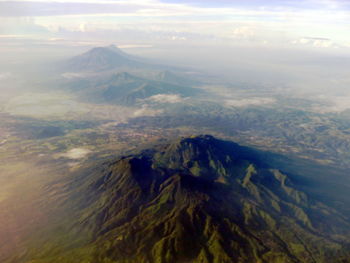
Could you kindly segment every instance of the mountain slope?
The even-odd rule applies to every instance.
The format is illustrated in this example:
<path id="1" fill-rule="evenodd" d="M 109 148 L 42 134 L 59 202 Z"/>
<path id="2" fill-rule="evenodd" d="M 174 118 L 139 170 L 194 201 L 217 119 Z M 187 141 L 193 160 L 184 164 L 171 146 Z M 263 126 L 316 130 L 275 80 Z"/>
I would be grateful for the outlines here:
<path id="1" fill-rule="evenodd" d="M 201 83 L 200 82 L 191 78 L 189 78 L 180 74 L 173 73 L 172 71 L 166 70 L 165 71 L 161 71 L 157 74 L 155 75 L 154 79 L 157 80 L 164 82 L 171 83 L 182 86 L 193 86 L 198 85 Z"/>
<path id="2" fill-rule="evenodd" d="M 230 142 L 222 141 L 207 135 L 181 139 L 169 145 L 161 146 L 81 171 L 77 177 L 72 178 L 62 186 L 60 202 L 75 211 L 71 221 L 62 227 L 59 236 L 45 242 L 50 245 L 41 249 L 40 253 L 29 253 L 26 257 L 36 263 L 63 262 L 145 262 L 215 262 L 219 263 L 240 262 L 349 262 L 349 235 L 350 225 L 347 219 L 334 209 L 308 197 L 307 193 L 298 190 L 291 177 L 263 162 L 263 158 L 253 151 Z M 70 238 L 63 238 L 65 232 L 69 232 Z M 56 244 L 65 240 L 59 249 Z M 83 238 L 82 242 L 75 241 Z"/>

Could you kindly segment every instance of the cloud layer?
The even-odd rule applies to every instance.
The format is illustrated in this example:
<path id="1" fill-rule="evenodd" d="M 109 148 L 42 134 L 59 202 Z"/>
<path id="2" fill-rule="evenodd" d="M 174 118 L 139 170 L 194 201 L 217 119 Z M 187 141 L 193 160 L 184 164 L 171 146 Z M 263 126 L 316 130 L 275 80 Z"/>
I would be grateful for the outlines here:
<path id="1" fill-rule="evenodd" d="M 83 0 L 58 0 L 54 1 L 44 0 L 0 1 L 0 36 L 16 36 L 29 35 L 37 37 L 56 38 L 72 38 L 69 32 L 80 34 L 78 38 L 92 39 L 100 37 L 103 32 L 106 36 L 120 32 L 128 32 L 127 36 L 141 33 L 140 42 L 144 41 L 148 43 L 160 41 L 177 42 L 199 42 L 204 40 L 213 42 L 222 41 L 234 44 L 247 43 L 271 46 L 278 45 L 285 45 L 315 48 L 337 48 L 350 46 L 350 36 L 348 32 L 348 21 L 350 21 L 349 1 L 332 0 L 272 1 L 253 0 L 249 1 L 224 1 L 194 0 L 190 1 L 178 0 L 143 0 L 139 1 L 113 0 Z M 125 41 L 133 40 L 133 37 L 125 37 Z M 147 37 L 154 32 L 155 36 Z"/>

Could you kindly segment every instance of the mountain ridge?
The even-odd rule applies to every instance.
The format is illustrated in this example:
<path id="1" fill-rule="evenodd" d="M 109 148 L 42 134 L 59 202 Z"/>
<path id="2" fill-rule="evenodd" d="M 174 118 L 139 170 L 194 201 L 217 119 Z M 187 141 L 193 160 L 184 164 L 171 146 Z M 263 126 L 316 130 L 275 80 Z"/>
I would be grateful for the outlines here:
<path id="1" fill-rule="evenodd" d="M 349 223 L 338 211 L 311 198 L 293 183 L 293 178 L 276 168 L 270 167 L 255 152 L 231 142 L 220 140 L 208 135 L 181 138 L 169 144 L 161 145 L 130 155 L 118 158 L 81 171 L 78 175 L 67 181 L 63 196 L 68 196 L 64 202 L 74 210 L 73 224 L 69 223 L 65 226 L 78 236 L 86 236 L 84 243 L 74 243 L 72 236 L 67 239 L 67 253 L 52 254 L 52 248 L 43 251 L 34 263 L 50 263 L 53 255 L 60 258 L 60 262 L 78 262 L 83 259 L 89 262 L 157 262 L 161 263 L 184 262 L 273 262 L 345 262 L 349 254 L 347 250 Z M 49 242 L 55 248 L 54 239 Z"/>
<path id="2" fill-rule="evenodd" d="M 147 79 L 124 71 L 113 74 L 107 78 L 103 78 L 89 83 L 82 83 L 79 79 L 76 83 L 72 82 L 70 90 L 79 93 L 82 98 L 94 101 L 114 104 L 133 105 L 145 99 L 147 99 L 155 95 L 177 95 L 183 97 L 189 97 L 201 94 L 201 90 L 188 86 L 182 86 L 173 83 L 157 80 Z"/>

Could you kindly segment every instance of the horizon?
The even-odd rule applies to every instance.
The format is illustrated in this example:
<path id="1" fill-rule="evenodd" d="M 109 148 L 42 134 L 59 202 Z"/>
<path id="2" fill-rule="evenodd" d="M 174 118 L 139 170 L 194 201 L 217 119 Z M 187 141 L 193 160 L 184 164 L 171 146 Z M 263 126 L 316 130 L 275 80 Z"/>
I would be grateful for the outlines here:
<path id="1" fill-rule="evenodd" d="M 79 42 L 83 45 L 98 45 L 105 42 L 97 40 L 103 38 L 113 42 L 117 41 L 121 44 L 141 44 L 148 45 L 167 44 L 198 45 L 205 40 L 207 44 L 243 45 L 260 46 L 275 48 L 309 49 L 324 52 L 347 52 L 350 47 L 350 37 L 347 33 L 350 14 L 350 5 L 348 1 L 334 0 L 327 0 L 317 1 L 313 0 L 293 1 L 262 1 L 258 0 L 250 1 L 214 1 L 160 1 L 156 0 L 138 1 L 94 1 L 50 1 L 46 0 L 34 1 L 21 0 L 15 1 L 8 1 L 0 0 L 0 40 L 5 43 L 18 43 L 22 40 L 39 44 L 67 44 L 71 41 Z"/>

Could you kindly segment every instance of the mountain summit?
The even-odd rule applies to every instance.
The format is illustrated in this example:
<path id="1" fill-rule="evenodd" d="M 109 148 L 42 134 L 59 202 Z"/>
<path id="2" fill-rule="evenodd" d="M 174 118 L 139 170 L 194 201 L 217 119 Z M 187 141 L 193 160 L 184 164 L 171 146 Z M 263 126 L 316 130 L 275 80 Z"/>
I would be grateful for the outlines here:
<path id="1" fill-rule="evenodd" d="M 143 63 L 136 58 L 124 52 L 120 49 L 114 45 L 109 45 L 111 46 L 93 48 L 90 50 L 82 54 L 72 58 L 68 60 L 65 66 L 65 70 L 74 72 L 87 71 L 93 72 L 96 71 L 102 71 L 109 70 L 117 68 L 126 67 L 144 67 L 146 64 Z"/>
<path id="2" fill-rule="evenodd" d="M 67 180 L 66 184 L 61 184 L 62 192 L 57 194 L 62 202 L 70 206 L 74 213 L 70 222 L 66 222 L 55 235 L 38 254 L 29 259 L 38 259 L 31 262 L 62 262 L 82 262 L 151 263 L 204 262 L 208 263 L 255 262 L 299 262 L 343 262 L 350 255 L 346 247 L 349 243 L 349 223 L 339 212 L 312 198 L 293 183 L 293 177 L 276 168 L 262 162 L 258 152 L 231 142 L 220 140 L 208 135 L 180 138 L 169 144 L 160 146 L 85 169 L 76 177 Z M 62 253 L 54 248 L 56 243 L 62 243 L 62 240 L 70 240 L 65 244 L 69 253 Z M 66 233 L 71 236 L 65 239 L 57 233 Z"/>

